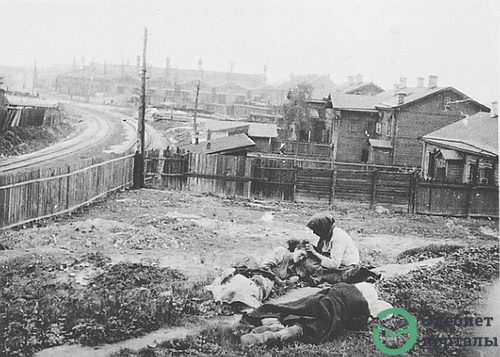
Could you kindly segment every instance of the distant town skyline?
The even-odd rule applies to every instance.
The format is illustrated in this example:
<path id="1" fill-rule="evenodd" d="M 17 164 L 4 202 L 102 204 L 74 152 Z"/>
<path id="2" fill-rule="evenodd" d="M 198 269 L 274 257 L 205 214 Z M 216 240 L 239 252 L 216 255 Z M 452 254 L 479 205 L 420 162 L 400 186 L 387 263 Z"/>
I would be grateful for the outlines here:
<path id="1" fill-rule="evenodd" d="M 328 75 L 337 85 L 346 82 L 349 75 L 363 74 L 364 81 L 372 81 L 388 90 L 403 77 L 407 77 L 409 87 L 415 85 L 417 77 L 438 76 L 438 86 L 452 86 L 489 106 L 499 95 L 499 5 L 497 1 L 482 0 L 436 1 L 395 1 L 391 0 L 359 1 L 226 1 L 67 1 L 8 1 L 0 1 L 0 65 L 33 67 L 35 60 L 39 67 L 55 64 L 88 64 L 92 61 L 120 64 L 123 60 L 135 65 L 137 55 L 142 54 L 143 28 L 148 27 L 147 62 L 156 67 L 164 67 L 168 56 L 172 67 L 197 69 L 200 58 L 204 70 L 229 71 L 232 62 L 236 73 L 263 73 L 266 65 L 268 81 L 275 83 L 289 79 L 290 73 Z"/>

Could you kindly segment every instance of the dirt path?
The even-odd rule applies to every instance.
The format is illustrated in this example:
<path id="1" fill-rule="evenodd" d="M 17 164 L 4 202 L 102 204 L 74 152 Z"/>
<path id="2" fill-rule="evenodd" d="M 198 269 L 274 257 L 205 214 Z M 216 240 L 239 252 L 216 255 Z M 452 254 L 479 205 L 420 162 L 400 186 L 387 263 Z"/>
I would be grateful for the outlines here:
<path id="1" fill-rule="evenodd" d="M 215 324 L 225 326 L 231 326 L 237 323 L 241 319 L 241 315 L 235 315 L 228 318 L 207 322 L 204 324 L 165 329 L 161 329 L 145 335 L 141 337 L 120 342 L 119 343 L 99 346 L 94 348 L 90 347 L 84 347 L 77 345 L 66 345 L 45 349 L 35 354 L 34 357 L 64 357 L 68 356 L 75 357 L 105 357 L 118 352 L 122 349 L 138 350 L 149 346 L 153 347 L 164 342 L 185 338 L 191 335 L 195 335 L 203 328 Z"/>

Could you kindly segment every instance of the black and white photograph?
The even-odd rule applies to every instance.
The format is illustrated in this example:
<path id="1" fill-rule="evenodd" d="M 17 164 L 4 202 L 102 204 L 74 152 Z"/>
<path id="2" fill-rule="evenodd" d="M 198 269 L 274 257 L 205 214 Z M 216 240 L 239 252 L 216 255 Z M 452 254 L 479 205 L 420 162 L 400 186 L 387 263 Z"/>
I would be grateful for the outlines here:
<path id="1" fill-rule="evenodd" d="M 500 3 L 496 0 L 81 0 L 0 0 L 0 357 L 165 357 L 169 356 L 238 357 L 358 357 L 407 356 L 500 357 L 500 339 L 498 100 L 500 96 Z"/>

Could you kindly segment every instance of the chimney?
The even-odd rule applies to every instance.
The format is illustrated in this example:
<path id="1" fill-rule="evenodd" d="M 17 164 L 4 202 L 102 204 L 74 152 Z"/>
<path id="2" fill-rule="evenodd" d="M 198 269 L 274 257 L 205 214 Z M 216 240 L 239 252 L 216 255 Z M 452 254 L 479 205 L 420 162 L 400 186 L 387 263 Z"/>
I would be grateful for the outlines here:
<path id="1" fill-rule="evenodd" d="M 207 141 L 210 141 L 211 139 L 211 131 L 209 128 L 207 131 Z"/>
<path id="2" fill-rule="evenodd" d="M 207 142 L 206 147 L 207 151 L 208 150 L 212 147 L 211 146 L 210 142 Z"/>
<path id="3" fill-rule="evenodd" d="M 437 82 L 438 76 L 432 75 L 430 75 L 429 78 L 428 86 L 429 88 L 433 88 L 437 87 Z"/>
<path id="4" fill-rule="evenodd" d="M 405 77 L 400 77 L 400 82 L 399 87 L 402 88 L 406 88 L 407 86 L 407 78 Z"/>
<path id="5" fill-rule="evenodd" d="M 356 82 L 357 84 L 361 84 L 363 81 L 363 76 L 362 74 L 358 74 L 356 77 Z"/>
<path id="6" fill-rule="evenodd" d="M 354 82 L 354 80 L 355 76 L 348 76 L 348 82 L 349 84 L 353 84 Z"/>
<path id="7" fill-rule="evenodd" d="M 407 94 L 403 92 L 399 92 L 397 93 L 398 97 L 398 105 L 404 104 L 404 99 L 406 95 Z"/>
<path id="8" fill-rule="evenodd" d="M 424 78 L 422 77 L 417 77 L 417 87 L 422 88 L 420 87 L 424 87 Z"/>
<path id="9" fill-rule="evenodd" d="M 493 101 L 495 102 L 492 102 L 492 107 L 490 113 L 490 117 L 493 118 L 498 118 L 498 105 L 497 101 Z"/>

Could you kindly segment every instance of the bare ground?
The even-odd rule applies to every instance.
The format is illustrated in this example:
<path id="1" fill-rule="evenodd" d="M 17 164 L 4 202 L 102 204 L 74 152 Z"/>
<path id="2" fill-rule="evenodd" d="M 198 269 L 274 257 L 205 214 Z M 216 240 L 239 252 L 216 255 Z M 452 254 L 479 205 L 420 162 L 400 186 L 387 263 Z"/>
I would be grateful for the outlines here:
<path id="1" fill-rule="evenodd" d="M 100 252 L 110 257 L 113 262 L 139 262 L 147 265 L 156 264 L 162 267 L 168 266 L 179 269 L 193 281 L 204 280 L 216 276 L 219 272 L 247 254 L 261 255 L 290 238 L 307 239 L 316 242 L 316 238 L 305 226 L 307 219 L 316 212 L 331 209 L 324 205 L 266 201 L 218 197 L 208 194 L 143 189 L 134 191 L 122 191 L 95 205 L 85 208 L 67 216 L 40 222 L 14 230 L 0 231 L 0 243 L 10 249 L 0 251 L 0 263 L 12 258 L 27 255 L 55 255 L 70 261 L 92 252 Z M 338 202 L 332 208 L 340 226 L 350 233 L 360 249 L 362 261 L 368 265 L 379 266 L 397 262 L 398 255 L 408 249 L 425 246 L 433 243 L 469 246 L 493 246 L 498 244 L 498 225 L 497 221 L 418 216 L 392 212 L 381 214 L 372 211 L 364 204 Z M 71 267 L 60 272 L 59 276 L 61 280 L 87 285 L 90 278 L 100 272 L 99 268 L 89 264 L 67 265 Z M 67 355 L 68 349 L 62 348 L 62 354 L 57 355 Z M 116 346 L 110 349 L 103 346 L 104 351 L 116 350 Z M 149 343 L 150 336 L 139 341 Z"/>
<path id="2" fill-rule="evenodd" d="M 0 232 L 0 242 L 13 250 L 0 251 L 0 260 L 26 253 L 49 251 L 59 251 L 69 255 L 75 255 L 99 251 L 111 257 L 113 261 L 143 262 L 178 268 L 192 278 L 211 276 L 247 254 L 262 254 L 291 238 L 306 239 L 316 243 L 316 238 L 305 226 L 307 219 L 316 212 L 330 208 L 326 206 L 293 203 L 221 198 L 209 195 L 198 195 L 181 192 L 142 189 L 118 193 L 106 201 L 68 216 L 37 223 L 30 227 Z M 396 262 L 397 255 L 405 250 L 434 243 L 469 245 L 492 245 L 496 243 L 498 234 L 498 222 L 485 220 L 471 220 L 407 215 L 395 213 L 379 214 L 372 212 L 365 205 L 352 203 L 338 203 L 333 208 L 339 225 L 351 234 L 360 249 L 362 261 L 370 265 L 377 266 Z"/>

